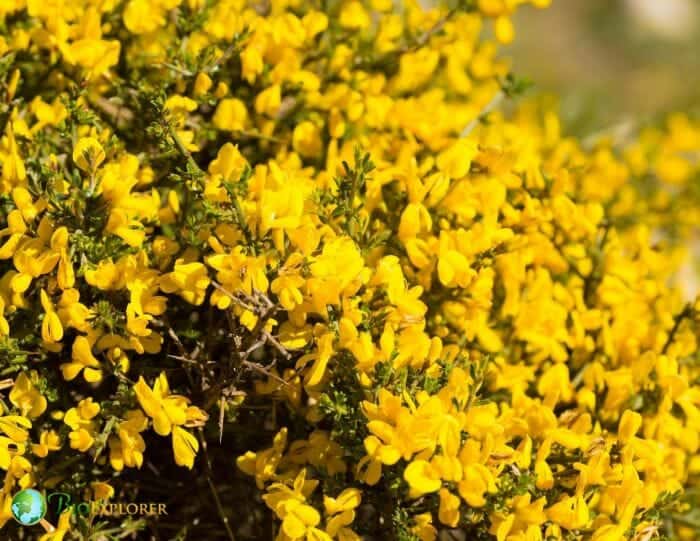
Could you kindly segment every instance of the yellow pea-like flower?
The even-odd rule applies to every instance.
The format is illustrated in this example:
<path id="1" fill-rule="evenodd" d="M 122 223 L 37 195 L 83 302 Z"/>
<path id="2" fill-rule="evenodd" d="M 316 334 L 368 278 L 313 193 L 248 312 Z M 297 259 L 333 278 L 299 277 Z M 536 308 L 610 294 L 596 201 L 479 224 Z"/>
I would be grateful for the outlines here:
<path id="1" fill-rule="evenodd" d="M 64 378 L 68 381 L 75 379 L 82 371 L 85 381 L 94 383 L 98 382 L 102 379 L 103 375 L 99 362 L 92 352 L 92 346 L 89 341 L 85 336 L 77 336 L 72 347 L 72 361 L 61 364 L 61 370 Z"/>
<path id="2" fill-rule="evenodd" d="M 104 162 L 106 155 L 102 146 L 98 140 L 93 137 L 84 137 L 79 139 L 74 148 L 72 156 L 75 164 L 84 171 L 89 172 L 93 172 Z"/>

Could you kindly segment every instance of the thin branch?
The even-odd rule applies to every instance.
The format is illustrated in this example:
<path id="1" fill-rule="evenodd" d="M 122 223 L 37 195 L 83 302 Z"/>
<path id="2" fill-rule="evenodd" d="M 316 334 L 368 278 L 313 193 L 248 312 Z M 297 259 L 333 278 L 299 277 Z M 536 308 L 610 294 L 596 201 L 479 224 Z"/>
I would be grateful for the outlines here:
<path id="1" fill-rule="evenodd" d="M 222 285 L 215 281 L 210 282 L 214 288 L 222 292 L 234 302 L 243 308 L 252 312 L 255 313 L 256 308 L 246 303 L 238 297 L 223 287 Z"/>
<path id="2" fill-rule="evenodd" d="M 156 68 L 166 68 L 181 74 L 187 77 L 191 77 L 195 75 L 195 73 L 180 67 L 171 63 L 164 62 L 160 63 L 154 63 L 152 66 Z"/>
<path id="3" fill-rule="evenodd" d="M 204 172 L 199 166 L 194 159 L 190 151 L 186 148 L 184 144 L 178 135 L 175 129 L 170 122 L 164 119 L 164 123 L 167 129 L 169 134 L 173 141 L 177 149 L 180 153 L 187 161 L 191 168 L 201 174 L 204 174 Z"/>
<path id="4" fill-rule="evenodd" d="M 201 428 L 199 431 L 199 437 L 204 454 L 207 473 L 207 482 L 214 498 L 217 509 L 227 532 L 230 541 L 235 541 L 235 537 L 229 524 L 229 520 L 225 513 L 215 485 L 212 479 L 213 471 L 210 458 L 207 447 L 206 438 L 204 438 Z"/>
<path id="5" fill-rule="evenodd" d="M 288 361 L 291 357 L 291 355 L 287 349 L 275 338 L 267 331 L 263 331 L 263 333 L 269 343 L 272 344 Z"/>
<path id="6" fill-rule="evenodd" d="M 476 117 L 464 128 L 460 134 L 460 137 L 463 138 L 469 135 L 476 127 L 482 118 L 497 108 L 504 97 L 504 91 L 499 90 Z"/>
<path id="7" fill-rule="evenodd" d="M 177 358 L 187 364 L 198 364 L 190 355 L 186 350 L 180 339 L 171 326 L 167 324 L 167 330 L 168 334 L 175 344 L 177 348 L 180 352 L 180 358 L 170 355 L 169 356 L 173 358 Z M 189 382 L 192 387 L 194 387 L 194 382 L 192 376 L 189 369 L 185 368 L 185 372 L 187 376 Z"/>
<path id="8" fill-rule="evenodd" d="M 258 363 L 246 360 L 243 360 L 241 364 L 251 369 L 264 375 L 277 381 L 282 385 L 287 386 L 288 382 L 282 378 L 271 372 L 263 366 Z"/>
<path id="9" fill-rule="evenodd" d="M 220 401 L 219 410 L 220 408 L 218 424 L 219 428 L 219 444 L 222 443 L 224 427 L 225 415 L 226 399 L 222 394 Z"/>
<path id="10" fill-rule="evenodd" d="M 401 54 L 414 51 L 426 45 L 430 38 L 439 33 L 450 19 L 455 16 L 459 9 L 453 8 L 442 17 L 429 29 L 422 34 L 412 43 L 405 46 L 399 50 Z"/>
<path id="11" fill-rule="evenodd" d="M 234 138 L 244 138 L 257 139 L 277 143 L 284 143 L 285 141 L 278 137 L 270 135 L 266 135 L 256 131 L 242 130 L 236 130 L 231 133 Z"/>

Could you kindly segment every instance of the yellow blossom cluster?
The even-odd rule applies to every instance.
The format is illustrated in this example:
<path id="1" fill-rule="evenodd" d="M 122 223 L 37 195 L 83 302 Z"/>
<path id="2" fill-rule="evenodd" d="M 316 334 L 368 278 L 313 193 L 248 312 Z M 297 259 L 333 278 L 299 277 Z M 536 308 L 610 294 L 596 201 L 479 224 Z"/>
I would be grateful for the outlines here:
<path id="1" fill-rule="evenodd" d="M 0 417 L 0 527 L 12 528 L 11 498 L 20 489 L 79 491 L 97 499 L 160 488 L 179 507 L 168 514 L 183 530 L 172 539 L 361 540 L 432 541 L 456 528 L 468 539 L 508 541 L 695 539 L 699 532 L 697 484 L 700 472 L 700 300 L 678 283 L 678 271 L 700 226 L 700 122 L 683 114 L 643 129 L 633 143 L 604 136 L 585 144 L 563 133 L 556 113 L 535 100 L 518 102 L 507 115 L 497 105 L 518 98 L 524 87 L 497 49 L 515 38 L 511 18 L 517 8 L 547 7 L 549 0 L 460 0 L 430 7 L 414 0 L 335 0 L 320 3 L 297 0 L 2 0 L 0 8 L 0 372 L 4 378 Z M 73 521 L 83 539 L 111 539 L 116 532 L 158 531 L 157 519 L 128 524 L 113 516 L 114 524 Z M 72 528 L 69 513 L 41 541 L 61 541 Z M 203 502 L 193 522 L 177 491 Z"/>

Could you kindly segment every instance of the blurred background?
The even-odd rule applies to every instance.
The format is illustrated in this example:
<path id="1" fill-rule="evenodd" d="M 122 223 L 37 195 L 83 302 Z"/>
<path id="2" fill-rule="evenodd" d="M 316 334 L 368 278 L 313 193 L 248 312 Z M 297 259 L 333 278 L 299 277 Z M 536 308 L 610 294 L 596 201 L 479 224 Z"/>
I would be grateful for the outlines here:
<path id="1" fill-rule="evenodd" d="M 645 124 L 661 122 L 668 113 L 677 111 L 700 115 L 700 0 L 553 0 L 549 9 L 519 9 L 515 19 L 516 39 L 507 49 L 507 55 L 512 58 L 515 73 L 532 81 L 535 92 L 555 95 L 558 99 L 565 132 L 585 140 L 602 132 L 610 134 L 632 133 Z M 685 298 L 691 300 L 700 292 L 700 232 L 687 246 L 693 257 L 683 268 L 677 279 Z"/>
<path id="2" fill-rule="evenodd" d="M 585 136 L 632 119 L 636 121 L 653 120 L 671 110 L 697 111 L 700 104 L 700 0 L 553 0 L 551 7 L 545 10 L 520 9 L 516 17 L 516 38 L 507 54 L 512 57 L 516 73 L 533 81 L 537 91 L 556 94 L 560 99 L 562 115 L 570 133 Z"/>

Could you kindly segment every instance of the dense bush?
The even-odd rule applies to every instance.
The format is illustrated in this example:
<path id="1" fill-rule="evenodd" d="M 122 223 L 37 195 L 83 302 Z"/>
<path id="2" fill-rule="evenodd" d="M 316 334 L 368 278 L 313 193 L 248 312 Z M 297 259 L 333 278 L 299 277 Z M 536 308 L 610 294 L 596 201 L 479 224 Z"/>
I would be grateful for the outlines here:
<path id="1" fill-rule="evenodd" d="M 634 144 L 603 137 L 587 146 L 565 135 L 552 108 L 519 97 L 527 86 L 497 54 L 497 43 L 513 40 L 512 12 L 523 0 L 470 0 L 428 9 L 413 1 L 75 0 L 1 0 L 0 41 L 0 370 L 4 381 L 0 450 L 3 539 L 39 538 L 41 527 L 22 528 L 12 520 L 11 497 L 24 487 L 63 492 L 85 499 L 167 503 L 167 517 L 47 516 L 59 528 L 40 539 L 121 539 L 434 540 L 437 536 L 501 541 L 694 539 L 699 529 L 697 479 L 700 472 L 699 302 L 682 297 L 675 278 L 688 240 L 700 225 L 700 124 L 682 115 L 643 130 Z"/>

